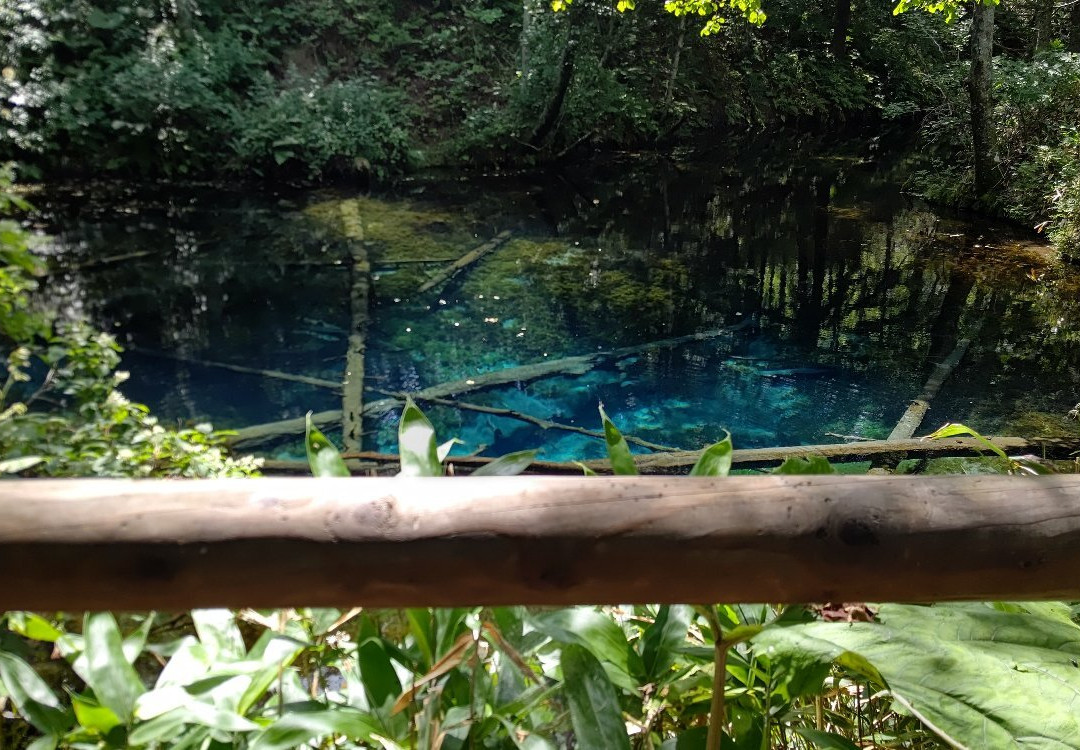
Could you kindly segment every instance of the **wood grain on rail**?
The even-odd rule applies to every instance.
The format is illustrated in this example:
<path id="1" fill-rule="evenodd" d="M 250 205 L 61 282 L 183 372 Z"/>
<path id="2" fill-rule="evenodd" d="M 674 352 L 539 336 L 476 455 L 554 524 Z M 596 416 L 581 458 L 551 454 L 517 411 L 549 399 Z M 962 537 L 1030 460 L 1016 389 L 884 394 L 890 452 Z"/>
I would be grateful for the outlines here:
<path id="1" fill-rule="evenodd" d="M 730 601 L 928 601 L 960 598 L 1080 598 L 1080 475 L 1031 478 L 988 476 L 928 477 L 784 476 L 695 479 L 676 477 L 538 477 L 430 479 L 286 479 L 161 481 L 87 480 L 20 480 L 0 482 L 0 609 L 178 609 L 208 606 L 410 606 Z"/>

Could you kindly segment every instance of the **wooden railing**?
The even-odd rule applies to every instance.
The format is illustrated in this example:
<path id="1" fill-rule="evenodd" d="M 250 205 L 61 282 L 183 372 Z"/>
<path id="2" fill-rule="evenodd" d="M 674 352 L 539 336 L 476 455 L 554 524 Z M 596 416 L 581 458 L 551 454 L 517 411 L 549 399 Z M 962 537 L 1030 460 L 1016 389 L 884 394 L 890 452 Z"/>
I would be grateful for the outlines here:
<path id="1" fill-rule="evenodd" d="M 1021 478 L 996 476 L 884 477 L 816 476 L 697 479 L 662 477 L 386 479 L 275 479 L 186 481 L 22 480 L 0 482 L 0 610 L 179 609 L 207 606 L 410 606 L 648 602 L 762 601 L 778 602 L 921 601 L 972 598 L 1080 598 L 1080 476 Z"/>

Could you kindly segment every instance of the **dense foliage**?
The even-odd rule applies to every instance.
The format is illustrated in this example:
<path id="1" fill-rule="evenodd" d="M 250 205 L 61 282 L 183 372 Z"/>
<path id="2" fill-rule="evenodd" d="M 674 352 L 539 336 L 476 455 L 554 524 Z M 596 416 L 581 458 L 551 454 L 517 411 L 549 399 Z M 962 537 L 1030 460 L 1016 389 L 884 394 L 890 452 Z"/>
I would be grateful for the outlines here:
<path id="1" fill-rule="evenodd" d="M 665 146 L 709 133 L 882 118 L 927 118 L 924 135 L 936 155 L 916 189 L 935 199 L 982 206 L 1032 224 L 1048 220 L 1050 234 L 1068 253 L 1077 251 L 1076 94 L 1080 17 L 1070 6 L 1026 4 L 998 9 L 995 22 L 992 139 L 1002 150 L 983 159 L 997 174 L 992 195 L 973 195 L 968 35 L 971 13 L 955 2 L 906 2 L 896 8 L 931 10 L 895 14 L 889 4 L 716 2 L 560 2 L 553 14 L 544 0 L 467 0 L 429 4 L 383 0 L 345 3 L 311 0 L 283 5 L 207 0 L 141 4 L 119 0 L 37 0 L 0 4 L 0 91 L 5 132 L 0 157 L 25 159 L 48 171 L 87 174 L 365 181 L 410 166 L 559 158 L 585 149 Z"/>

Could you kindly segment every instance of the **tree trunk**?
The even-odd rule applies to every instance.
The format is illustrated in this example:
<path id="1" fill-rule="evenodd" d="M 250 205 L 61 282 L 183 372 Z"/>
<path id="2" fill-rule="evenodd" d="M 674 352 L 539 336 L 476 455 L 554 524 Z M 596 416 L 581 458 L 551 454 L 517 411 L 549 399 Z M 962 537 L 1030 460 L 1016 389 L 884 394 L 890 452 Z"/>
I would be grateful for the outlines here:
<path id="1" fill-rule="evenodd" d="M 668 82 L 665 98 L 665 105 L 670 106 L 673 100 L 674 88 L 679 69 L 681 55 L 685 40 L 687 21 L 687 17 L 685 14 L 680 20 L 678 41 L 676 47 L 673 57 L 671 71 Z"/>
<path id="2" fill-rule="evenodd" d="M 545 140 L 554 130 L 562 111 L 562 107 L 573 77 L 575 58 L 575 43 L 572 32 L 568 30 L 567 37 L 559 65 L 559 74 L 554 93 L 543 113 L 529 141 L 530 145 L 536 148 L 540 148 Z"/>
<path id="3" fill-rule="evenodd" d="M 997 184 L 993 125 L 992 80 L 993 72 L 992 55 L 995 6 L 989 2 L 975 2 L 970 37 L 971 68 L 968 84 L 971 107 L 971 123 L 973 143 L 976 199 L 982 199 Z"/>
<path id="4" fill-rule="evenodd" d="M 830 46 L 831 53 L 835 59 L 845 63 L 849 62 L 847 47 L 847 37 L 849 30 L 851 18 L 851 0 L 836 0 L 834 22 L 833 35 Z"/>
<path id="5" fill-rule="evenodd" d="M 1080 0 L 1075 0 L 1072 4 L 1069 19 L 1069 29 L 1067 45 L 1068 52 L 1080 53 Z"/>
<path id="6" fill-rule="evenodd" d="M 1035 34 L 1034 53 L 1048 49 L 1052 38 L 1052 26 L 1054 11 L 1054 0 L 1035 0 L 1033 11 L 1033 23 Z"/>

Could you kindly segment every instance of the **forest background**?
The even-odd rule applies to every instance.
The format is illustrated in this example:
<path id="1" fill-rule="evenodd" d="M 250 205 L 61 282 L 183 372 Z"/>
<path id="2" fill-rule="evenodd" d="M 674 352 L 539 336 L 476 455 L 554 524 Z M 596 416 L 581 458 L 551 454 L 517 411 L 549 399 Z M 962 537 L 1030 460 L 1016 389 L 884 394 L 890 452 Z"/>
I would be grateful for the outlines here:
<path id="1" fill-rule="evenodd" d="M 1076 252 L 1080 234 L 1080 4 L 1047 0 L 973 6 L 990 17 L 991 36 L 972 28 L 973 9 L 950 3 L 906 3 L 932 13 L 895 13 L 891 2 L 779 2 L 762 9 L 755 3 L 614 3 L 578 0 L 555 14 L 544 0 L 222 2 L 201 0 L 146 3 L 129 0 L 38 0 L 0 4 L 0 58 L 3 62 L 0 156 L 37 167 L 28 176 L 104 176 L 201 180 L 368 181 L 422 167 L 506 167 L 580 157 L 600 149 L 668 149 L 679 144 L 737 140 L 746 133 L 851 125 L 920 133 L 922 156 L 909 189 L 939 202 L 978 207 L 1045 230 L 1065 252 Z M 971 98 L 971 65 L 993 53 L 986 96 Z M 990 131 L 973 142 L 972 100 Z M 976 191 L 976 172 L 981 162 L 986 176 Z"/>

